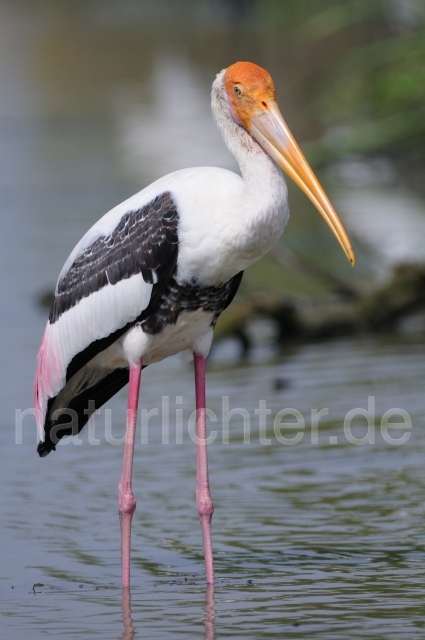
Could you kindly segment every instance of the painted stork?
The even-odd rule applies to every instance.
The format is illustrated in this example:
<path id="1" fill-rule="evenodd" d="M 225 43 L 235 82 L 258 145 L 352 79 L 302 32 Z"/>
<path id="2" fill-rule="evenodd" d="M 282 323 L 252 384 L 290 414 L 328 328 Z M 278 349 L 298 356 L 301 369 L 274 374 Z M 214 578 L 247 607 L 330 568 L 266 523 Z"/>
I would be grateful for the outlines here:
<path id="1" fill-rule="evenodd" d="M 245 269 L 262 257 L 281 236 L 289 215 L 286 184 L 280 166 L 307 195 L 332 229 L 352 265 L 355 259 L 348 237 L 337 215 L 290 132 L 278 109 L 273 81 L 268 72 L 253 63 L 239 61 L 218 74 L 212 86 L 212 112 L 224 141 L 239 163 L 241 175 L 219 168 L 207 167 L 189 168 L 166 175 L 107 213 L 86 234 L 73 250 L 59 274 L 54 300 L 39 353 L 35 384 L 35 406 L 41 439 L 37 451 L 42 458 L 53 450 L 62 437 L 79 433 L 93 412 L 129 382 L 127 420 L 122 472 L 118 491 L 122 549 L 122 586 L 130 585 L 130 542 L 132 517 L 137 503 L 132 490 L 132 470 L 141 368 L 184 350 L 191 350 L 194 361 L 197 417 L 197 466 L 196 501 L 202 529 L 207 583 L 214 582 L 211 530 L 213 506 L 209 488 L 206 442 L 205 361 L 211 345 L 214 327 L 219 316 L 234 299 Z"/>

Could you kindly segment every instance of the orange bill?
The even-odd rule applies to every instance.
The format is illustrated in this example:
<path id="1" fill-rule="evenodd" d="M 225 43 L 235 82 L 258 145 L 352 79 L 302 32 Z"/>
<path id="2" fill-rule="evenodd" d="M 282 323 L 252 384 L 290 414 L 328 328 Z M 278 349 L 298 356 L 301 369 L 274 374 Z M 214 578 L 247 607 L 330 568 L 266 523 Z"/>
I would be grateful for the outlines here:
<path id="1" fill-rule="evenodd" d="M 264 149 L 304 192 L 312 202 L 332 230 L 344 251 L 351 265 L 355 266 L 355 256 L 348 236 L 338 216 L 286 124 L 275 102 L 270 101 L 266 109 L 259 111 L 251 117 L 250 128 L 250 133 Z"/>

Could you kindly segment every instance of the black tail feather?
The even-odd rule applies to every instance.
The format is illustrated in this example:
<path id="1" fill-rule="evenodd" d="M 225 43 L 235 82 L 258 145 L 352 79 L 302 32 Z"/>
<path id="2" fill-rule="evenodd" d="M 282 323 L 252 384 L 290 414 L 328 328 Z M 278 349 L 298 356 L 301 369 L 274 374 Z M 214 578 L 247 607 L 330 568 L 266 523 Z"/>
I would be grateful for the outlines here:
<path id="1" fill-rule="evenodd" d="M 50 453 L 50 451 L 55 450 L 57 444 L 62 437 L 72 435 L 77 435 L 88 421 L 92 413 L 99 408 L 129 382 L 129 369 L 115 369 L 96 384 L 79 394 L 73 398 L 64 412 L 60 414 L 57 420 L 51 420 L 51 408 L 55 398 L 49 400 L 44 430 L 45 432 L 45 441 L 38 444 L 37 451 L 40 457 L 44 457 Z"/>

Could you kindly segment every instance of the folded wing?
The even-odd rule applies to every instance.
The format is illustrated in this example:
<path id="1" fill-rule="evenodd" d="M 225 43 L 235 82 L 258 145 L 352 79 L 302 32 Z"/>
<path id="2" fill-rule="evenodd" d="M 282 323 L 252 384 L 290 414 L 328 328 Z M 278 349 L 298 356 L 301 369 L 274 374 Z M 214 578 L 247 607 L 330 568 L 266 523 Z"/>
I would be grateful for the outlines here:
<path id="1" fill-rule="evenodd" d="M 113 230 L 106 234 L 89 232 L 74 250 L 61 273 L 56 288 L 55 297 L 39 353 L 34 392 L 34 399 L 40 435 L 44 440 L 55 398 L 60 394 L 65 397 L 68 386 L 72 398 L 76 392 L 82 396 L 108 376 L 106 383 L 109 393 L 103 402 L 125 384 L 128 374 L 124 371 L 112 373 L 111 369 L 97 370 L 88 376 L 81 373 L 95 356 L 109 347 L 135 323 L 148 317 L 152 312 L 176 265 L 178 248 L 178 210 L 170 192 L 164 192 L 139 209 L 127 211 L 120 216 Z"/>

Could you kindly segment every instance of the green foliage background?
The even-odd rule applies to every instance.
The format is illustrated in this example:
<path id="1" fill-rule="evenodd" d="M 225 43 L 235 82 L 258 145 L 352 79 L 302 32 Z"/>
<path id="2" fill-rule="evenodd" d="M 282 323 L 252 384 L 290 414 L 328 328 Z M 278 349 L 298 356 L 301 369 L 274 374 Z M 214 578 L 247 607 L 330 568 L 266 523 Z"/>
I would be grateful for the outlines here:
<path id="1" fill-rule="evenodd" d="M 418 171 L 424 159 L 425 145 L 425 0 L 321 0 L 314 2 L 307 0 L 292 2 L 269 0 L 259 5 L 264 21 L 286 30 L 291 27 L 293 40 L 312 54 L 323 52 L 327 65 L 316 74 L 312 93 L 311 109 L 318 113 L 322 126 L 331 128 L 331 133 L 310 147 L 315 162 L 325 162 L 352 153 L 384 152 L 399 156 L 415 164 Z"/>

